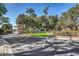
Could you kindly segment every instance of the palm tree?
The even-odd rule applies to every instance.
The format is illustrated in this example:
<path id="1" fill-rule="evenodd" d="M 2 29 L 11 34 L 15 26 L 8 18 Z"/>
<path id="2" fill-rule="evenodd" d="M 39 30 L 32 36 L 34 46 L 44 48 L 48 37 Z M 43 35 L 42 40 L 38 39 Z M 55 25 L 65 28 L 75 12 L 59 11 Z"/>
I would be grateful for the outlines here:
<path id="1" fill-rule="evenodd" d="M 44 8 L 43 12 L 47 17 L 48 12 L 49 6 L 48 6 Z"/>
<path id="2" fill-rule="evenodd" d="M 25 12 L 30 16 L 35 15 L 35 10 L 34 12 L 33 8 L 27 8 Z"/>

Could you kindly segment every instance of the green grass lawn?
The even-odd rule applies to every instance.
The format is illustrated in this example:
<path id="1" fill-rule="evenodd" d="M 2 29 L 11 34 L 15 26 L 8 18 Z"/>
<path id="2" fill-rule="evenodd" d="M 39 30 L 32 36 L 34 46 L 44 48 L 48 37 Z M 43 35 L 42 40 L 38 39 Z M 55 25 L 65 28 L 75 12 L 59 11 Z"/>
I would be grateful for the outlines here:
<path id="1" fill-rule="evenodd" d="M 48 37 L 49 36 L 48 33 L 32 33 L 31 35 L 34 37 Z"/>

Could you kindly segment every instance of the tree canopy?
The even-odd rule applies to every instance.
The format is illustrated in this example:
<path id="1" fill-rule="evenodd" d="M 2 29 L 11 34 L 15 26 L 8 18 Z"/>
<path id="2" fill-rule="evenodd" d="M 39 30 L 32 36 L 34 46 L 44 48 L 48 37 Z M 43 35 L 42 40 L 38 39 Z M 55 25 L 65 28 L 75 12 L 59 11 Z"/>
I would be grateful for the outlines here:
<path id="1" fill-rule="evenodd" d="M 32 8 L 26 8 L 26 10 L 24 14 L 20 14 L 17 18 L 16 22 L 18 22 L 17 25 L 21 27 L 20 28 L 23 30 L 21 31 L 25 30 L 24 32 L 26 32 L 26 31 L 29 32 L 27 30 L 30 29 L 28 30 L 32 30 L 32 32 L 36 31 L 38 28 L 38 30 L 46 32 L 46 31 L 59 30 L 57 31 L 62 30 L 68 28 L 71 30 L 77 30 L 78 28 L 78 24 L 79 24 L 78 20 L 79 14 L 79 5 L 77 5 L 71 8 L 67 11 L 62 13 L 61 16 L 55 15 L 47 15 L 50 13 L 48 13 L 50 6 L 46 6 L 43 10 L 44 15 L 38 16 L 35 14 L 35 10 Z M 36 16 L 33 16 L 34 15 Z"/>

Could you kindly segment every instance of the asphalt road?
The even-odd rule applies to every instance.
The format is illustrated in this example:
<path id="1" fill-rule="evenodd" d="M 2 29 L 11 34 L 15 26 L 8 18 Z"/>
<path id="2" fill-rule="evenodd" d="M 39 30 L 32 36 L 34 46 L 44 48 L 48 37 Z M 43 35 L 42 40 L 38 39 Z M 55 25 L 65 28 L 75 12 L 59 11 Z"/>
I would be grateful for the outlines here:
<path id="1" fill-rule="evenodd" d="M 70 38 L 64 37 L 57 37 L 56 39 L 54 38 L 29 38 L 25 37 L 21 38 L 23 37 L 18 37 L 18 35 L 14 34 L 7 34 L 9 35 L 4 35 L 1 40 L 3 40 L 4 43 L 5 39 L 9 44 L 7 45 L 10 47 L 10 51 L 12 51 L 13 55 L 18 56 L 78 56 L 79 54 L 79 39 L 78 41 L 74 41 L 68 40 Z M 44 39 L 48 41 L 46 43 L 44 40 Z M 41 39 L 41 41 L 38 40 Z M 65 39 L 67 40 L 64 40 Z"/>
<path id="2" fill-rule="evenodd" d="M 3 38 L 3 35 L 1 35 L 0 38 L 0 56 L 13 56 L 14 55 L 11 48 L 9 43 Z"/>

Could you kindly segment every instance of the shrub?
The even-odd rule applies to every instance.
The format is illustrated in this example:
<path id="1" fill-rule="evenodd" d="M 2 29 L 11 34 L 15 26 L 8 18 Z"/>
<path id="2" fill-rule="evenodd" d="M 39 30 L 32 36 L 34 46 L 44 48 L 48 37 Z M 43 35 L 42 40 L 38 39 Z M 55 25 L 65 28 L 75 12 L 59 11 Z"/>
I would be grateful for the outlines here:
<path id="1" fill-rule="evenodd" d="M 79 36 L 79 30 L 73 30 L 65 29 L 61 31 L 53 31 L 53 35 L 66 36 Z"/>
<path id="2" fill-rule="evenodd" d="M 25 32 L 28 33 L 33 33 L 33 30 L 30 26 L 28 29 L 27 28 Z"/>

